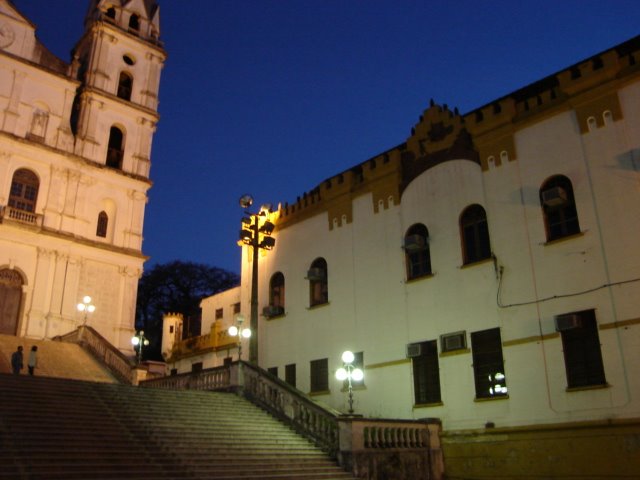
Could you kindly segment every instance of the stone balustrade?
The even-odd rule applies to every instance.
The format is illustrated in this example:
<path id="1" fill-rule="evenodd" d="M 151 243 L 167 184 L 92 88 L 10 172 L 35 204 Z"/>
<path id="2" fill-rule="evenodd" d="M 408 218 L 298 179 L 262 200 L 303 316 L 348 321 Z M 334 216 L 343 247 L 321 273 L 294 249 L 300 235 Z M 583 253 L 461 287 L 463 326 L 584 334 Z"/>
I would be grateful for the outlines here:
<path id="1" fill-rule="evenodd" d="M 318 403 L 312 398 L 256 366 L 243 362 L 235 362 L 227 367 L 218 367 L 197 372 L 149 380 L 139 383 L 143 387 L 172 389 L 225 390 L 234 390 L 270 412 L 337 458 L 341 465 L 354 473 L 356 477 L 374 480 L 385 479 L 439 480 L 443 478 L 444 469 L 439 437 L 441 425 L 437 419 L 423 420 L 404 420 L 370 419 L 354 416 L 342 415 L 337 411 Z"/>
<path id="2" fill-rule="evenodd" d="M 31 225 L 38 226 L 42 226 L 42 222 L 43 216 L 35 213 L 10 207 L 9 205 L 4 207 L 0 208 L 0 220 L 8 220 Z"/>
<path id="3" fill-rule="evenodd" d="M 132 360 L 121 352 L 111 344 L 94 329 L 90 326 L 82 325 L 77 329 L 65 335 L 54 337 L 54 340 L 78 343 L 91 352 L 92 355 L 101 361 L 121 380 L 129 384 L 138 384 L 138 374 L 134 368 L 135 366 Z"/>

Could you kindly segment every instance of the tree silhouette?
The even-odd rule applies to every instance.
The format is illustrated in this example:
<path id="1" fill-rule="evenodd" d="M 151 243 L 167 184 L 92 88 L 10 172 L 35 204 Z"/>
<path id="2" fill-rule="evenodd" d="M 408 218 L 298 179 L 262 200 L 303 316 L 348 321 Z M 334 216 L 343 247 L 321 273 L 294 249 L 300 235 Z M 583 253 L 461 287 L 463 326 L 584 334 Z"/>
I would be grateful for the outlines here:
<path id="1" fill-rule="evenodd" d="M 177 261 L 154 265 L 150 270 L 145 271 L 139 282 L 136 309 L 136 328 L 144 330 L 146 336 L 150 341 L 149 347 L 143 351 L 145 358 L 161 360 L 160 352 L 162 332 L 162 320 L 165 313 L 181 313 L 184 317 L 183 338 L 200 334 L 200 326 L 201 320 L 200 303 L 203 298 L 228 289 L 239 284 L 239 275 L 220 268 L 198 263 Z"/>

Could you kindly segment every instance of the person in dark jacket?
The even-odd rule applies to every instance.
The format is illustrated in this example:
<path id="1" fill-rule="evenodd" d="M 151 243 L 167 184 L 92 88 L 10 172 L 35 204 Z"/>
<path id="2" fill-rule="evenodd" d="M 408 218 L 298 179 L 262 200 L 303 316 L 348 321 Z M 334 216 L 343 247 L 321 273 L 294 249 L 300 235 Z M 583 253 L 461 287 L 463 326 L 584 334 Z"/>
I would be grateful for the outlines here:
<path id="1" fill-rule="evenodd" d="M 19 375 L 23 367 L 23 346 L 18 346 L 17 350 L 12 354 L 11 359 L 11 363 L 12 369 L 14 374 Z"/>

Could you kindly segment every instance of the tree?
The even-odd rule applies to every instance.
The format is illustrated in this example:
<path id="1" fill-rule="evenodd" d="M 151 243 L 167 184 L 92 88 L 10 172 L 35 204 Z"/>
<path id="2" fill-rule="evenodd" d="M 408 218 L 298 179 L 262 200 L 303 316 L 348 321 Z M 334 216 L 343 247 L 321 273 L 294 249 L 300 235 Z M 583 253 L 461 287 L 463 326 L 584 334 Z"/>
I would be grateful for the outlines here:
<path id="1" fill-rule="evenodd" d="M 200 334 L 200 303 L 203 298 L 228 289 L 239 284 L 239 275 L 220 268 L 192 262 L 185 262 L 176 260 L 165 264 L 156 264 L 150 270 L 145 271 L 139 282 L 136 309 L 136 327 L 144 330 L 146 336 L 150 341 L 150 345 L 144 352 L 145 358 L 161 359 L 160 350 L 161 344 L 163 315 L 167 313 L 182 313 L 184 318 L 183 338 Z"/>

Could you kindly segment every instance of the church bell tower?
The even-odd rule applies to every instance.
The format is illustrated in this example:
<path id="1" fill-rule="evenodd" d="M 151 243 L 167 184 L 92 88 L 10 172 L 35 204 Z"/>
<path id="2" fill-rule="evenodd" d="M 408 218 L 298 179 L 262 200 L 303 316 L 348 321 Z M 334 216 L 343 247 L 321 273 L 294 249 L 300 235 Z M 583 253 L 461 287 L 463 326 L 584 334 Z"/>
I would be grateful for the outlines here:
<path id="1" fill-rule="evenodd" d="M 158 117 L 157 111 L 160 74 L 166 55 L 159 40 L 159 7 L 153 0 L 93 0 L 85 18 L 85 33 L 74 50 L 73 66 L 77 78 L 81 83 L 74 104 L 71 126 L 76 138 L 75 153 L 110 168 L 145 178 L 149 177 L 151 143 Z"/>

